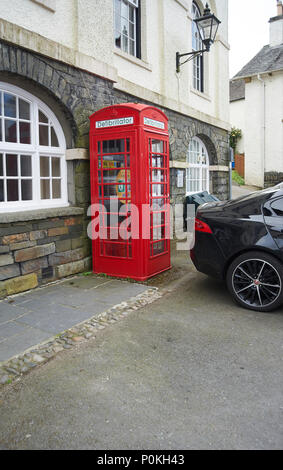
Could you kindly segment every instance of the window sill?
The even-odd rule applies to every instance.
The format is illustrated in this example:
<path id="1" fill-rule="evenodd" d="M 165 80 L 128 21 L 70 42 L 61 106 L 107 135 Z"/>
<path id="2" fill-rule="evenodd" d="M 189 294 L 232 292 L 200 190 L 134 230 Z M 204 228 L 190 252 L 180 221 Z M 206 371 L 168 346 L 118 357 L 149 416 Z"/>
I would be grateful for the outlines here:
<path id="1" fill-rule="evenodd" d="M 152 72 L 152 68 L 149 63 L 146 62 L 141 59 L 137 58 L 136 57 L 126 53 L 121 50 L 117 48 L 114 49 L 114 54 L 134 64 L 147 70 Z"/>
<path id="2" fill-rule="evenodd" d="M 191 87 L 190 92 L 202 98 L 207 100 L 207 101 L 211 102 L 211 97 L 207 94 L 205 92 L 201 92 Z"/>
<path id="3" fill-rule="evenodd" d="M 0 224 L 10 223 L 17 222 L 23 222 L 28 221 L 45 219 L 50 218 L 59 217 L 80 215 L 84 213 L 84 209 L 79 207 L 69 206 L 67 207 L 63 207 L 43 209 L 28 210 L 19 212 L 12 212 L 0 213 Z"/>

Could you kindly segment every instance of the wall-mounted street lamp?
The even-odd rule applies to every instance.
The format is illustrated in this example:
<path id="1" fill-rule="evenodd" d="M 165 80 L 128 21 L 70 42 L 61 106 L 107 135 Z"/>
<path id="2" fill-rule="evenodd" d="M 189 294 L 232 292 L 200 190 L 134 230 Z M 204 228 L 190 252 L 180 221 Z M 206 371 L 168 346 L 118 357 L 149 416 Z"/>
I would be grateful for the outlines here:
<path id="1" fill-rule="evenodd" d="M 193 20 L 196 24 L 200 37 L 204 46 L 203 50 L 188 52 L 190 53 L 180 54 L 178 51 L 176 54 L 176 72 L 179 73 L 180 71 L 180 66 L 200 55 L 205 52 L 209 51 L 212 44 L 214 43 L 218 28 L 221 22 L 213 13 L 212 15 L 208 4 L 207 3 L 203 14 L 204 15 L 194 20 Z M 190 57 L 181 64 L 180 59 L 186 56 Z"/>

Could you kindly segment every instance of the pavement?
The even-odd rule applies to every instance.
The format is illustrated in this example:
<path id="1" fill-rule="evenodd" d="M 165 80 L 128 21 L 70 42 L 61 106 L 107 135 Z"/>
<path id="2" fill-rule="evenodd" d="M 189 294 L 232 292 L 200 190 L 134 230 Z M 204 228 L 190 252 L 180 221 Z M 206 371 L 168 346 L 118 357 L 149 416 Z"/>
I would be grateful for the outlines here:
<path id="1" fill-rule="evenodd" d="M 173 256 L 173 269 L 148 281 L 148 286 L 158 286 L 163 296 L 151 304 L 145 305 L 114 324 L 110 324 L 89 340 L 78 344 L 72 349 L 62 351 L 47 363 L 33 369 L 17 381 L 7 385 L 0 392 L 0 449 L 81 449 L 111 450 L 245 449 L 283 449 L 283 402 L 282 353 L 283 309 L 267 314 L 245 310 L 235 305 L 224 284 L 197 272 L 190 262 L 187 251 L 174 251 Z"/>
<path id="2" fill-rule="evenodd" d="M 260 190 L 262 188 L 254 187 L 256 186 L 241 185 L 236 184 L 238 183 L 233 182 L 232 187 L 232 198 L 235 199 L 239 197 L 244 196 L 256 191 Z"/>
<path id="3" fill-rule="evenodd" d="M 87 276 L 81 275 L 73 278 L 15 296 L 11 297 L 7 300 L 0 301 L 0 363 L 24 352 L 40 343 L 44 342 L 70 328 L 95 316 L 128 299 L 146 291 L 147 287 L 143 285 L 91 275 Z"/>

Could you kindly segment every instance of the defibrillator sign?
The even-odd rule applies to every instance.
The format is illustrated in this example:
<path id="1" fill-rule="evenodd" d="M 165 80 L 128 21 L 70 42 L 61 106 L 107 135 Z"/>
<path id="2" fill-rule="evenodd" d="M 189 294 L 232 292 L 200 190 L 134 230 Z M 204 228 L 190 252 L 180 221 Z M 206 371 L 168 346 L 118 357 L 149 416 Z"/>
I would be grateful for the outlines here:
<path id="1" fill-rule="evenodd" d="M 125 117 L 123 118 L 116 119 L 101 121 L 97 121 L 96 124 L 96 128 L 100 129 L 101 128 L 106 128 L 120 126 L 128 125 L 133 124 L 134 120 L 134 118 L 132 117 Z"/>

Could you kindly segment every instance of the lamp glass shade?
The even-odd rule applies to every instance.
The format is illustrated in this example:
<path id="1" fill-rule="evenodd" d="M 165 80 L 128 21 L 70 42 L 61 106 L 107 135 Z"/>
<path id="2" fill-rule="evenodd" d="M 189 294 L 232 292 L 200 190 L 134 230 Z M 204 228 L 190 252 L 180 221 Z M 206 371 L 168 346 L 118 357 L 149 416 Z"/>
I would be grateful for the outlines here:
<path id="1" fill-rule="evenodd" d="M 211 15 L 206 15 L 195 20 L 194 20 L 196 24 L 201 38 L 204 44 L 209 45 L 210 45 L 214 42 L 218 29 L 220 22 L 213 14 Z"/>

